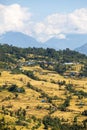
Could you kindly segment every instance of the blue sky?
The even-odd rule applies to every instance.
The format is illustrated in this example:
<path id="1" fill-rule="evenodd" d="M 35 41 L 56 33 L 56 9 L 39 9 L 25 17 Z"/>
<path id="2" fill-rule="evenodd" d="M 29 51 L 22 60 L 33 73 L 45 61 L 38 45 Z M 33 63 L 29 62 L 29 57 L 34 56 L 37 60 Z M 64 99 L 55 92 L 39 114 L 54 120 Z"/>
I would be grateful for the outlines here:
<path id="1" fill-rule="evenodd" d="M 28 7 L 30 11 L 38 16 L 37 19 L 40 19 L 40 17 L 43 18 L 48 15 L 54 13 L 60 12 L 62 13 L 66 13 L 74 11 L 75 9 L 86 8 L 87 8 L 87 0 L 0 0 L 0 3 L 6 5 L 10 5 L 16 3 L 20 4 L 22 6 Z"/>
<path id="2" fill-rule="evenodd" d="M 6 32 L 10 31 L 14 31 L 21 32 L 30 36 L 34 37 L 37 41 L 44 42 L 54 37 L 54 38 L 63 39 L 67 39 L 68 41 L 67 36 L 69 34 L 87 34 L 87 0 L 0 0 L 0 35 L 1 35 Z"/>

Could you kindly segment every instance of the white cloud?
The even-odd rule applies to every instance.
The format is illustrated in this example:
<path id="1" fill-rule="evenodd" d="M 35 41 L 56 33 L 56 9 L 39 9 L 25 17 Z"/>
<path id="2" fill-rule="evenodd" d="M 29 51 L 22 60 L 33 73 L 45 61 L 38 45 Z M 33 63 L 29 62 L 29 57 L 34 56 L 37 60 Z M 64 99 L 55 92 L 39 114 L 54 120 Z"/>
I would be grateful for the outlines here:
<path id="1" fill-rule="evenodd" d="M 27 8 L 24 8 L 17 4 L 13 4 L 13 5 L 6 6 L 4 5 L 0 5 L 0 34 L 4 33 L 8 31 L 24 31 L 26 26 L 25 25 L 26 21 L 27 23 L 27 25 L 30 19 L 31 15 L 31 14 L 28 10 Z"/>
<path id="2" fill-rule="evenodd" d="M 27 8 L 22 7 L 18 4 L 8 5 L 8 6 L 0 4 L 0 34 L 2 34 L 8 31 L 18 31 L 34 37 L 35 38 L 39 41 L 44 42 L 48 40 L 53 37 L 55 37 L 59 39 L 65 39 L 67 34 L 74 33 L 87 33 L 87 8 L 78 9 L 70 13 L 65 14 L 57 13 L 47 16 L 43 21 L 37 22 L 33 21 L 31 17 L 32 15 Z M 33 16 L 34 17 L 35 13 Z"/>
<path id="3" fill-rule="evenodd" d="M 74 29 L 75 32 L 80 33 L 87 33 L 87 9 L 83 8 L 78 10 L 75 10 L 73 13 L 69 14 L 69 18 L 73 26 L 72 25 L 72 29 Z M 74 26 L 76 28 L 73 28 Z"/>
<path id="4" fill-rule="evenodd" d="M 66 39 L 66 36 L 63 34 L 58 34 L 60 35 L 56 36 L 56 38 L 61 39 Z"/>
<path id="5" fill-rule="evenodd" d="M 44 20 L 44 21 L 41 22 L 35 25 L 36 27 L 34 29 L 36 36 L 36 37 L 38 40 L 42 40 L 42 42 L 44 42 L 49 39 L 53 37 L 59 38 L 62 39 L 66 38 L 66 34 L 73 33 L 87 33 L 87 9 L 83 8 L 81 9 L 75 10 L 74 12 L 66 14 L 62 14 L 58 13 L 47 16 Z M 43 27 L 41 26 L 42 24 L 43 26 Z M 44 30 L 43 28 L 44 26 Z"/>

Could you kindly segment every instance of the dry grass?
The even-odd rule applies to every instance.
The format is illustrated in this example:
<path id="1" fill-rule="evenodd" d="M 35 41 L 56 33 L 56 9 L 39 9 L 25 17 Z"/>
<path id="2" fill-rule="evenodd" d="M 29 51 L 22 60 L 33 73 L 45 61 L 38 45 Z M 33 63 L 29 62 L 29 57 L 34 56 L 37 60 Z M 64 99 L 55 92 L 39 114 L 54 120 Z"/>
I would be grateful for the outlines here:
<path id="1" fill-rule="evenodd" d="M 65 94 L 66 91 L 65 86 L 61 86 L 61 90 L 59 90 L 59 85 L 55 82 L 58 82 L 58 80 L 62 81 L 64 80 L 67 82 L 65 83 L 70 83 L 74 84 L 75 88 L 77 91 L 81 90 L 85 92 L 87 92 L 87 78 L 77 80 L 68 78 L 65 78 L 54 72 L 48 71 L 49 70 L 44 70 L 38 66 L 34 66 L 36 67 L 24 67 L 21 69 L 34 71 L 34 73 L 40 80 L 41 81 L 37 81 L 30 78 L 22 74 L 11 74 L 10 72 L 4 71 L 2 73 L 0 79 L 0 86 L 7 84 L 8 85 L 15 84 L 20 87 L 24 87 L 25 91 L 25 93 L 19 93 L 17 99 L 14 99 L 14 93 L 9 92 L 6 90 L 2 90 L 4 91 L 0 92 L 0 107 L 3 105 L 8 106 L 10 103 L 12 106 L 12 108 L 9 108 L 14 111 L 20 108 L 21 107 L 26 109 L 26 107 L 28 107 L 27 112 L 28 115 L 34 115 L 38 118 L 42 118 L 50 112 L 46 109 L 52 104 L 46 102 L 42 102 L 42 99 L 44 98 L 40 98 L 41 94 L 41 93 L 26 87 L 27 83 L 30 82 L 31 84 L 32 85 L 39 89 L 44 90 L 42 91 L 49 95 L 49 97 L 57 96 L 62 99 L 56 100 L 53 101 L 53 102 L 56 106 L 60 106 L 64 101 L 65 98 L 66 100 L 67 95 L 71 95 L 68 91 L 66 96 Z M 71 94 L 72 97 L 70 101 L 70 106 L 66 109 L 70 110 L 66 112 L 62 112 L 59 110 L 55 111 L 52 115 L 53 116 L 57 116 L 62 119 L 63 117 L 65 121 L 68 120 L 68 122 L 73 122 L 74 117 L 78 115 L 78 121 L 81 122 L 85 117 L 80 115 L 82 112 L 87 109 L 87 98 L 79 99 L 78 98 L 78 97 L 72 94 Z M 82 102 L 86 105 L 83 105 L 80 109 L 80 106 L 78 105 L 81 101 Z M 9 96 L 10 96 L 10 100 L 6 100 L 2 101 L 4 99 Z M 42 107 L 41 109 L 37 109 L 37 106 L 41 106 Z M 43 126 L 42 126 L 37 130 L 43 129 Z M 9 116 L 5 117 L 10 120 L 10 118 Z M 53 80 L 55 83 L 52 83 Z M 13 120 L 15 120 L 14 117 Z M 16 128 L 19 129 L 19 127 Z M 25 130 L 25 128 L 22 129 Z"/>

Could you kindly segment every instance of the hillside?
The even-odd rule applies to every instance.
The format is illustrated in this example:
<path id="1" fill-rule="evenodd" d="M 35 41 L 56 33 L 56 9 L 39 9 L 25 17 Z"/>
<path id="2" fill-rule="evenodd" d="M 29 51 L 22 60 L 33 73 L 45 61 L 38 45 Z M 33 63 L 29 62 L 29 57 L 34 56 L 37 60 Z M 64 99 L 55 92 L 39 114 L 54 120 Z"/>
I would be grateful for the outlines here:
<path id="1" fill-rule="evenodd" d="M 86 130 L 87 116 L 87 77 L 85 74 L 87 70 L 86 65 L 87 61 L 87 57 L 84 55 L 69 49 L 56 51 L 54 49 L 30 48 L 25 49 L 7 45 L 0 45 L 0 129 L 3 130 L 7 129 L 8 130 L 46 130 L 44 129 L 51 130 Z"/>

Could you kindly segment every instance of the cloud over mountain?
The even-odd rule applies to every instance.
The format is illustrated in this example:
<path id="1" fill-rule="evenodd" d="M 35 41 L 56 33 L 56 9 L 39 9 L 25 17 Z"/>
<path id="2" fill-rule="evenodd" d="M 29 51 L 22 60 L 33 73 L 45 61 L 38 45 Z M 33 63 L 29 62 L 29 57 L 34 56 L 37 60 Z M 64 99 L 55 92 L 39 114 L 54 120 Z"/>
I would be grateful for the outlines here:
<path id="1" fill-rule="evenodd" d="M 18 4 L 13 4 L 11 5 L 0 5 L 0 34 L 2 34 L 9 31 L 16 31 L 21 32 L 28 35 L 33 37 L 37 39 L 39 41 L 44 42 L 54 37 L 60 39 L 64 39 L 68 38 L 65 36 L 68 34 L 87 34 L 87 8 L 83 8 L 72 11 L 74 12 L 64 14 L 60 13 L 58 13 L 52 14 L 46 17 L 45 17 L 43 21 L 39 21 L 35 22 L 33 19 L 35 15 L 34 13 L 32 17 L 32 12 L 30 12 L 28 8 L 23 7 Z"/>
<path id="2" fill-rule="evenodd" d="M 60 38 L 58 39 L 62 39 L 66 38 L 66 34 L 76 34 L 74 33 L 78 34 L 80 33 L 84 34 L 82 33 L 86 34 L 87 32 L 87 9 L 83 8 L 81 9 L 75 10 L 74 12 L 66 14 L 62 14 L 58 13 L 47 16 L 44 20 L 45 21 L 40 22 L 36 24 L 34 30 L 35 28 L 36 36 L 37 38 L 38 36 L 38 40 L 42 40 L 44 43 L 44 41 L 49 39 L 53 37 Z"/>

